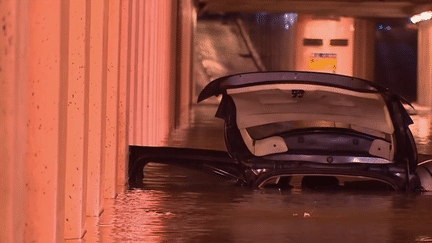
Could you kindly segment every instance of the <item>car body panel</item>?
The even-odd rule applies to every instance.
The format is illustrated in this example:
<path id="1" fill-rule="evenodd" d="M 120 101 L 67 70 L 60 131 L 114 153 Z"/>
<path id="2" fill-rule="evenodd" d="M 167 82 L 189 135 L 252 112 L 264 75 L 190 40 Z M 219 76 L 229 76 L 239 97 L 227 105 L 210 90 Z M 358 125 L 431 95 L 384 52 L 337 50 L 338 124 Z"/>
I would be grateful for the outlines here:
<path id="1" fill-rule="evenodd" d="M 295 171 L 300 171 L 305 174 L 341 174 L 367 176 L 373 178 L 384 177 L 387 182 L 400 188 L 406 187 L 414 176 L 417 163 L 417 153 L 414 141 L 408 127 L 412 120 L 402 104 L 404 100 L 387 89 L 369 81 L 347 76 L 324 73 L 283 71 L 285 72 L 261 72 L 240 74 L 220 78 L 207 85 L 198 97 L 199 102 L 213 95 L 222 97 L 216 116 L 225 120 L 225 134 L 226 144 L 229 154 L 244 166 L 246 182 L 254 183 L 262 177 L 261 172 L 265 170 L 267 175 L 282 173 L 288 174 Z M 277 163 L 284 166 L 280 169 L 274 169 Z M 295 164 L 302 168 L 294 168 Z M 314 165 L 320 165 L 319 169 Z"/>

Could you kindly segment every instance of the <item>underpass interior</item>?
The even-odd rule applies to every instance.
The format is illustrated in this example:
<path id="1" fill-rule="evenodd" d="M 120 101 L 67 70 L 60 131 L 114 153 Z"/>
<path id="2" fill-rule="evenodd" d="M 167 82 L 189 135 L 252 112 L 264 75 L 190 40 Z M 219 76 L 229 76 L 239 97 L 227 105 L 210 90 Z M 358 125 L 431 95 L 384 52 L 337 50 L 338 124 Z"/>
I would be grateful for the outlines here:
<path id="1" fill-rule="evenodd" d="M 432 19 L 413 24 L 406 20 L 411 16 L 432 9 L 429 1 L 331 1 L 231 0 L 101 1 L 79 0 L 74 2 L 37 0 L 33 1 L 10 0 L 0 2 L 2 21 L 0 40 L 0 103 L 0 140 L 1 144 L 0 187 L 4 199 L 0 204 L 0 242 L 111 242 L 284 242 L 319 241 L 410 242 L 431 240 L 431 199 L 428 193 L 420 195 L 392 194 L 388 190 L 356 191 L 333 191 L 334 181 L 319 181 L 330 186 L 324 191 L 303 190 L 301 178 L 293 179 L 294 188 L 273 187 L 259 190 L 236 186 L 234 182 L 193 170 L 153 163 L 145 168 L 144 188 L 126 190 L 128 145 L 188 147 L 226 151 L 222 120 L 214 117 L 220 98 L 213 97 L 197 105 L 197 96 L 206 84 L 218 77 L 245 72 L 280 70 L 317 71 L 357 76 L 383 84 L 413 103 L 416 110 L 409 110 L 415 123 L 411 126 L 419 153 L 431 153 L 432 149 L 432 66 Z M 309 181 L 309 187 L 317 186 L 315 181 Z"/>

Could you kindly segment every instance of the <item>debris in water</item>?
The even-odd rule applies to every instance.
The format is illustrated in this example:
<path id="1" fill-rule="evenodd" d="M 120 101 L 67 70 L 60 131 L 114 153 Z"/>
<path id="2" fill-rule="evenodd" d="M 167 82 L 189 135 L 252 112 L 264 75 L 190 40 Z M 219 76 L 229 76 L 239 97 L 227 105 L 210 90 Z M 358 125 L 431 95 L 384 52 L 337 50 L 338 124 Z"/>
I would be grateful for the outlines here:
<path id="1" fill-rule="evenodd" d="M 428 236 L 420 236 L 418 237 L 417 237 L 415 241 L 418 242 L 432 242 L 432 237 Z"/>

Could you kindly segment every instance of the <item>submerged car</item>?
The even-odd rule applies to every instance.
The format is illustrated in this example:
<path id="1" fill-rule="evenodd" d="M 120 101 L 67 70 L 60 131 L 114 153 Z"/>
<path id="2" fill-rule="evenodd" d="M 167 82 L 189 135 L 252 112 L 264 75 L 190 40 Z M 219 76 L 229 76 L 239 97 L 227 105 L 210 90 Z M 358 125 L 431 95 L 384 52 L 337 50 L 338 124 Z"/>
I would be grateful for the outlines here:
<path id="1" fill-rule="evenodd" d="M 212 96 L 223 95 L 215 116 L 225 120 L 224 133 L 227 152 L 171 148 L 131 147 L 130 175 L 134 178 L 132 184 L 142 180 L 142 176 L 135 174 L 149 161 L 173 163 L 207 170 L 235 178 L 247 185 L 258 187 L 271 183 L 289 182 L 292 176 L 301 175 L 305 184 L 313 184 L 340 183 L 332 179 L 337 176 L 366 179 L 382 182 L 395 190 L 420 190 L 422 186 L 417 171 L 418 157 L 414 139 L 409 128 L 412 121 L 402 103 L 407 103 L 402 98 L 377 84 L 354 77 L 326 73 L 286 71 L 282 72 L 261 72 L 240 74 L 219 78 L 208 84 L 199 95 L 198 103 Z M 158 151 L 169 156 L 154 156 Z"/>

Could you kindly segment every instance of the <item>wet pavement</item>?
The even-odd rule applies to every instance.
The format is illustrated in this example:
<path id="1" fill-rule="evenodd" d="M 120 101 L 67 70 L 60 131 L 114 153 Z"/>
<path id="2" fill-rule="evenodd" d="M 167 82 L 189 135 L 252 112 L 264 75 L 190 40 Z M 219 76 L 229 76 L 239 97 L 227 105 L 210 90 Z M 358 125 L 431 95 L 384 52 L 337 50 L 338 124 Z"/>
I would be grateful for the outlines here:
<path id="1" fill-rule="evenodd" d="M 179 167 L 150 163 L 145 169 L 144 188 L 126 191 L 113 200 L 106 200 L 105 211 L 99 219 L 87 222 L 89 230 L 83 242 L 316 242 L 432 242 L 432 195 L 376 191 L 309 191 L 298 188 L 288 189 L 267 188 L 256 190 L 246 187 L 235 186 L 233 181 L 223 179 L 218 176 Z M 191 110 L 189 125 L 174 131 L 166 143 L 170 146 L 225 150 L 223 135 L 223 121 L 214 117 L 217 107 L 214 101 L 201 105 L 195 105 Z M 411 128 L 415 136 L 420 153 L 432 153 L 432 117 L 430 112 L 422 112 L 412 117 L 415 123 Z M 217 76 L 208 70 L 195 71 L 202 76 Z M 201 55 L 200 60 L 215 60 L 209 55 Z M 210 50 L 214 44 L 209 44 L 204 47 Z M 246 68 L 253 69 L 252 64 Z M 199 25 L 198 28 L 207 28 Z"/>

